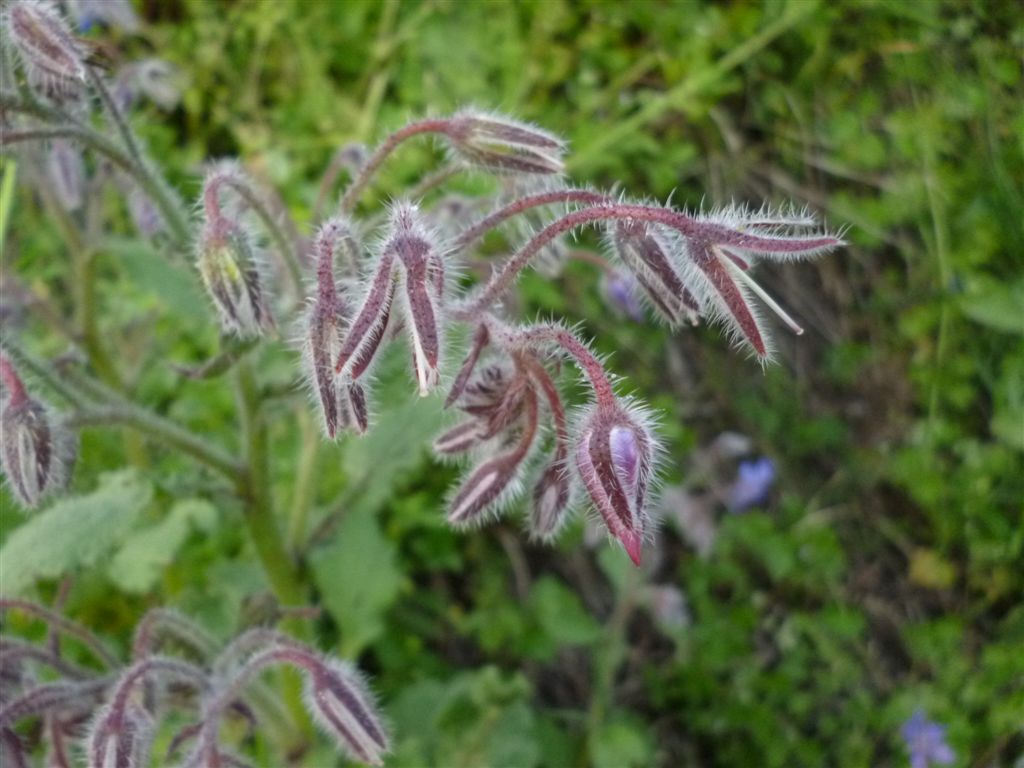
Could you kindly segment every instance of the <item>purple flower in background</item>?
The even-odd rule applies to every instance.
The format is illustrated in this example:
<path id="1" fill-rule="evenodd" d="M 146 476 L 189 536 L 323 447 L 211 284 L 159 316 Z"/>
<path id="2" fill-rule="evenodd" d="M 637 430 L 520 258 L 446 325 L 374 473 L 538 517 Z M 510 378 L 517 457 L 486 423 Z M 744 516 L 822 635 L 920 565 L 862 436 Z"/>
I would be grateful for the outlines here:
<path id="1" fill-rule="evenodd" d="M 636 279 L 630 273 L 614 269 L 606 272 L 602 283 L 607 303 L 617 314 L 626 316 L 637 322 L 642 322 L 644 318 L 644 310 L 639 297 L 639 291 Z"/>
<path id="2" fill-rule="evenodd" d="M 910 756 L 910 768 L 927 768 L 931 765 L 951 765 L 955 759 L 955 754 L 946 741 L 945 733 L 946 727 L 938 723 L 929 721 L 921 710 L 917 710 L 913 715 L 901 728 L 901 734 L 906 743 Z"/>
<path id="3" fill-rule="evenodd" d="M 737 478 L 730 490 L 727 504 L 730 511 L 735 513 L 742 512 L 748 509 L 765 503 L 776 478 L 776 469 L 773 461 L 765 457 L 741 462 L 739 466 Z"/>

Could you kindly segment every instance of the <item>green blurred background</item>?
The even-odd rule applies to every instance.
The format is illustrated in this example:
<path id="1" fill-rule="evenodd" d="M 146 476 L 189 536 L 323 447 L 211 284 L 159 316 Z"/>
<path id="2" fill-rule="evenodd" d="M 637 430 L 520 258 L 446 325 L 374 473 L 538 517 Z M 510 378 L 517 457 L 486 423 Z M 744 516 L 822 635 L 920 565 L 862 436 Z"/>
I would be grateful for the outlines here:
<path id="1" fill-rule="evenodd" d="M 314 531 L 305 576 L 323 612 L 315 627 L 320 644 L 350 657 L 370 673 L 396 731 L 395 766 L 906 766 L 899 726 L 918 708 L 945 725 L 960 766 L 1019 766 L 1024 749 L 1024 219 L 1024 12 L 1017 2 L 878 1 L 654 2 L 397 2 L 145 0 L 142 36 L 94 33 L 112 58 L 158 55 L 179 66 L 186 83 L 182 104 L 170 113 L 144 109 L 134 123 L 188 197 L 198 192 L 197 169 L 208 158 L 238 156 L 253 174 L 276 187 L 300 223 L 308 219 L 322 170 L 339 145 L 375 141 L 408 119 L 469 104 L 509 112 L 569 137 L 574 180 L 694 207 L 739 201 L 807 204 L 846 233 L 851 246 L 814 264 L 764 268 L 764 283 L 809 329 L 799 340 L 779 331 L 779 363 L 765 371 L 732 350 L 716 328 L 666 330 L 609 317 L 593 267 L 575 264 L 559 281 L 524 280 L 523 312 L 578 321 L 636 394 L 660 410 L 669 450 L 665 527 L 641 572 L 603 540 L 591 546 L 578 524 L 552 549 L 529 544 L 516 517 L 465 536 L 447 530 L 440 510 L 456 471 L 432 463 L 426 449 L 441 417 L 412 397 L 401 355 L 384 368 L 376 429 L 366 438 L 310 450 L 303 402 L 284 396 L 273 442 L 274 485 L 284 519 L 297 476 L 313 477 L 313 509 L 292 534 Z M 240 623 L 243 598 L 267 590 L 232 508 L 181 460 L 154 452 L 143 458 L 156 493 L 144 519 L 109 541 L 110 555 L 78 569 L 67 611 L 124 645 L 146 606 L 177 605 L 226 638 Z M 200 360 L 216 348 L 216 331 L 191 273 L 176 272 L 125 235 L 125 252 L 101 260 L 102 327 L 139 398 L 219 438 L 235 429 L 229 385 L 183 381 L 167 363 Z M 694 523 L 693 499 L 712 499 L 736 468 L 713 458 L 723 432 L 738 433 L 779 469 L 769 502 L 740 514 L 704 502 Z M 60 300 L 70 279 L 30 194 L 21 193 L 8 237 L 17 243 L 15 270 Z M 121 434 L 89 430 L 74 482 L 83 491 L 132 455 Z M 396 193 L 438 155 L 422 144 L 390 164 L 381 193 Z M 286 387 L 294 375 L 292 354 L 274 347 L 260 357 L 266 379 Z M 175 499 L 212 500 L 211 514 L 185 514 Z M 654 594 L 684 599 L 673 611 L 651 609 Z M 3 535 L 22 520 L 4 496 Z M 30 323 L 24 334 L 46 350 L 45 331 Z M 338 764 L 324 747 L 307 764 Z M 691 543 L 699 534 L 714 541 L 699 553 Z"/>

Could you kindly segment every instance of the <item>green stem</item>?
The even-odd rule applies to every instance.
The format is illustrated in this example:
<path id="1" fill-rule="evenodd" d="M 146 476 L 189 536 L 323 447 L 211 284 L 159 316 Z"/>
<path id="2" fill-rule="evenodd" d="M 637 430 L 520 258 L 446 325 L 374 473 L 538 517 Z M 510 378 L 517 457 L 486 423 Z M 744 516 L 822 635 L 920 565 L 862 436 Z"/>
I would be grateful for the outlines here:
<path id="1" fill-rule="evenodd" d="M 259 393 L 250 360 L 242 360 L 235 368 L 235 380 L 246 466 L 238 480 L 238 491 L 245 503 L 245 521 L 261 564 L 278 599 L 285 606 L 302 605 L 305 595 L 296 565 L 287 551 L 273 510 L 268 449 L 268 434 L 261 414 Z"/>
<path id="2" fill-rule="evenodd" d="M 9 336 L 3 340 L 2 351 L 13 360 L 19 368 L 29 371 L 35 378 L 72 405 L 81 408 L 87 407 L 89 403 L 88 397 L 69 384 L 66 379 L 53 370 L 49 365 L 30 354 L 10 339 Z"/>
<path id="3" fill-rule="evenodd" d="M 627 621 L 633 606 L 635 590 L 639 582 L 639 572 L 631 568 L 626 571 L 622 582 L 618 587 L 615 605 L 606 627 L 606 633 L 595 655 L 593 692 L 586 720 L 587 748 L 592 757 L 596 741 L 611 708 L 613 699 L 615 674 L 623 659 L 627 646 L 625 635 Z"/>
<path id="4" fill-rule="evenodd" d="M 69 420 L 73 426 L 86 426 L 90 425 L 107 426 L 117 424 L 132 428 L 158 444 L 172 447 L 210 467 L 237 483 L 244 473 L 243 468 L 227 453 L 177 424 L 156 415 L 145 409 L 125 401 L 121 405 L 98 406 L 88 406 L 80 410 Z"/>
<path id="5" fill-rule="evenodd" d="M 296 466 L 296 476 L 289 519 L 288 545 L 290 552 L 298 552 L 305 540 L 308 513 L 312 500 L 314 473 L 319 445 L 319 435 L 309 410 L 303 404 L 297 410 L 297 420 L 300 432 L 301 446 Z"/>
<path id="6" fill-rule="evenodd" d="M 103 80 L 91 65 L 86 64 L 85 68 L 87 75 L 98 94 L 109 117 L 119 133 L 124 144 L 134 162 L 142 168 L 147 168 L 141 150 L 133 133 Z"/>

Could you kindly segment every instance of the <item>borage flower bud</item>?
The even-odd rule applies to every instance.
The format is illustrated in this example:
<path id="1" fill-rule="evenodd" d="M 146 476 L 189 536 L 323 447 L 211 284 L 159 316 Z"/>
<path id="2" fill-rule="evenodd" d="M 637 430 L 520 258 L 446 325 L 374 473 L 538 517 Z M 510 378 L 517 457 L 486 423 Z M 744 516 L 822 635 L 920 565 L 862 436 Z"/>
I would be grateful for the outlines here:
<path id="1" fill-rule="evenodd" d="M 318 260 L 316 294 L 311 304 L 303 333 L 303 363 L 318 399 L 327 436 L 333 440 L 339 431 L 351 426 L 361 434 L 367 430 L 368 416 L 365 392 L 361 385 L 345 377 L 338 377 L 333 370 L 333 363 L 342 346 L 342 338 L 351 314 L 351 309 L 336 281 L 334 271 L 334 251 L 343 247 L 350 238 L 350 229 L 346 221 L 333 219 L 320 228 L 314 244 L 314 251 Z"/>
<path id="2" fill-rule="evenodd" d="M 531 535 L 543 541 L 550 541 L 558 534 L 568 519 L 572 496 L 572 486 L 570 474 L 564 459 L 556 457 L 543 471 L 534 487 L 533 502 L 529 519 L 529 528 Z"/>
<path id="3" fill-rule="evenodd" d="M 502 116 L 467 110 L 453 115 L 445 132 L 455 152 L 469 163 L 495 173 L 559 174 L 564 171 L 563 155 L 565 150 L 565 142 L 559 138 L 534 126 Z"/>
<path id="4" fill-rule="evenodd" d="M 511 449 L 482 463 L 471 472 L 452 498 L 447 519 L 452 526 L 461 527 L 481 522 L 487 512 L 499 509 L 503 502 L 514 499 L 518 493 L 520 484 L 520 471 L 524 464 L 537 433 L 538 419 L 538 406 L 536 394 L 531 390 L 526 390 L 524 398 L 521 431 L 517 442 Z"/>
<path id="5" fill-rule="evenodd" d="M 224 219 L 215 219 L 203 227 L 199 242 L 197 264 L 200 274 L 218 312 L 222 328 L 243 338 L 254 337 L 273 327 L 273 321 L 264 300 L 254 249 L 249 238 L 244 231 Z"/>
<path id="6" fill-rule="evenodd" d="M 441 253 L 417 208 L 407 203 L 398 203 L 391 209 L 391 230 L 385 249 L 397 257 L 402 268 L 404 309 L 412 348 L 415 373 L 420 395 L 425 397 L 440 381 L 439 371 L 442 342 L 441 312 L 444 288 L 444 271 Z"/>
<path id="7" fill-rule="evenodd" d="M 8 392 L 8 398 L 0 415 L 0 440 L 2 465 L 12 491 L 26 508 L 34 508 L 48 494 L 63 487 L 67 478 L 66 467 L 73 452 L 73 439 L 63 426 L 53 418 L 48 408 L 28 395 L 14 368 L 6 357 L 0 357 L 0 375 Z"/>
<path id="8" fill-rule="evenodd" d="M 583 483 L 593 504 L 602 517 L 609 531 L 620 541 L 635 564 L 639 565 L 643 540 L 648 527 L 647 489 L 657 458 L 658 445 L 649 424 L 650 419 L 637 407 L 618 402 L 609 406 L 594 405 L 582 421 L 575 448 L 576 465 Z"/>
<path id="9" fill-rule="evenodd" d="M 306 685 L 306 698 L 318 724 L 340 744 L 345 751 L 358 761 L 372 765 L 382 765 L 384 756 L 390 749 L 387 732 L 374 703 L 372 695 L 358 673 L 348 664 L 331 660 L 310 671 Z"/>
<path id="10" fill-rule="evenodd" d="M 630 270 L 659 314 L 671 325 L 677 325 L 685 319 L 695 324 L 699 316 L 700 304 L 687 287 L 673 257 L 673 251 L 686 249 L 680 238 L 675 238 L 639 222 L 620 222 L 611 228 L 610 243 L 621 262 Z"/>
<path id="11" fill-rule="evenodd" d="M 86 69 L 82 46 L 73 36 L 68 26 L 54 4 L 41 0 L 16 0 L 9 5 L 4 18 L 11 40 L 21 59 L 30 82 L 46 89 L 53 87 L 63 89 L 86 80 Z"/>

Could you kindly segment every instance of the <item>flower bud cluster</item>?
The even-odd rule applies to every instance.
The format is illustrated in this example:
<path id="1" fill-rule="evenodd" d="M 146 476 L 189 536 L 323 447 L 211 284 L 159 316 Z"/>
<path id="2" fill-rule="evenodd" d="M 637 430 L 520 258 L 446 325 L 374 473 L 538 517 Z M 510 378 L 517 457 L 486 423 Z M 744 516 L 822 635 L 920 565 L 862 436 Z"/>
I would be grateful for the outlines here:
<path id="1" fill-rule="evenodd" d="M 186 750 L 185 765 L 202 767 L 244 765 L 223 742 L 221 722 L 228 713 L 240 715 L 255 729 L 266 727 L 257 714 L 265 709 L 255 705 L 250 686 L 269 666 L 286 665 L 297 668 L 306 678 L 306 705 L 310 714 L 344 753 L 360 763 L 380 766 L 391 745 L 387 731 L 366 681 L 351 665 L 318 653 L 271 628 L 257 628 L 244 633 L 220 649 L 207 632 L 180 615 L 157 608 L 141 620 L 132 660 L 117 671 L 110 669 L 118 664 L 101 640 L 84 627 L 48 609 L 26 601 L 0 598 L 0 612 L 16 608 L 50 624 L 53 629 L 69 632 L 93 651 L 106 670 L 80 666 L 62 658 L 59 644 L 33 644 L 5 636 L 0 639 L 0 668 L 5 683 L 0 696 L 0 751 L 4 766 L 28 765 L 29 752 L 13 728 L 26 720 L 45 716 L 52 723 L 46 732 L 55 740 L 81 741 L 88 768 L 141 768 L 153 764 L 153 739 L 167 711 L 189 705 L 197 712 L 195 721 L 170 720 L 178 729 L 158 763 L 168 765 L 179 751 Z M 170 639 L 192 651 L 189 659 L 157 653 L 160 646 Z M 34 668 L 47 668 L 59 676 L 52 682 L 38 683 Z"/>

